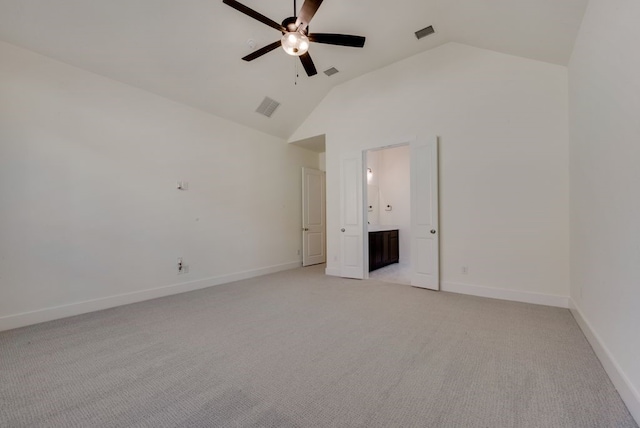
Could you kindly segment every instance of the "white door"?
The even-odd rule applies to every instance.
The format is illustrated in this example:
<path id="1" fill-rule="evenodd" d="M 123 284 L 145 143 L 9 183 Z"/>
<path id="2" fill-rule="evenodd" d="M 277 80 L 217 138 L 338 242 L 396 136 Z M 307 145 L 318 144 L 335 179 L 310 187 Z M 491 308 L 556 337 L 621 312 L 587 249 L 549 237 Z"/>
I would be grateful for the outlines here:
<path id="1" fill-rule="evenodd" d="M 415 140 L 410 144 L 411 150 L 411 264 L 412 270 L 411 285 L 434 290 L 440 290 L 439 277 L 438 181 L 438 154 L 437 137 L 423 140 Z"/>
<path id="2" fill-rule="evenodd" d="M 325 210 L 325 173 L 318 170 L 302 167 L 302 177 L 303 183 L 302 187 L 303 215 L 303 266 L 319 264 L 326 262 L 326 233 Z"/>
<path id="3" fill-rule="evenodd" d="M 340 224 L 341 268 L 341 277 L 364 279 L 364 243 L 363 239 L 364 233 L 363 198 L 363 152 L 354 152 L 343 154 L 340 161 L 341 205 Z"/>

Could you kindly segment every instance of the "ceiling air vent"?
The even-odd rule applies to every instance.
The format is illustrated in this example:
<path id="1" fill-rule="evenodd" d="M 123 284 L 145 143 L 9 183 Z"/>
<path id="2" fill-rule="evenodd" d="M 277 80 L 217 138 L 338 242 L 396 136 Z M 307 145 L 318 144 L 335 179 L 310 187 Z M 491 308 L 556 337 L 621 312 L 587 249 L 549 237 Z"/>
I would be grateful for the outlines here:
<path id="1" fill-rule="evenodd" d="M 266 96 L 262 102 L 256 110 L 256 112 L 261 114 L 267 117 L 271 117 L 277 108 L 279 107 L 280 103 Z"/>
<path id="2" fill-rule="evenodd" d="M 429 26 L 427 27 L 422 29 L 415 32 L 415 36 L 419 39 L 423 38 L 435 33 L 433 26 Z"/>
<path id="3" fill-rule="evenodd" d="M 335 68 L 336 67 L 332 67 L 328 69 L 323 72 L 328 76 L 331 76 L 339 72 L 340 71 Z"/>

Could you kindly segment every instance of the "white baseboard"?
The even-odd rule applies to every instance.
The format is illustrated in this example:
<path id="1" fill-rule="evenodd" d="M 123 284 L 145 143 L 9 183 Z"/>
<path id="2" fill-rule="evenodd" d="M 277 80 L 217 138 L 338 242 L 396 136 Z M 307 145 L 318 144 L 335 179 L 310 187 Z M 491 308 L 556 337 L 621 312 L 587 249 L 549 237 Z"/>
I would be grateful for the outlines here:
<path id="1" fill-rule="evenodd" d="M 341 276 L 341 270 L 338 268 L 331 268 L 327 267 L 326 269 L 325 267 L 325 274 L 329 276 Z"/>
<path id="2" fill-rule="evenodd" d="M 571 312 L 597 356 L 628 409 L 637 422 L 640 423 L 640 394 L 637 388 L 633 385 L 616 360 L 599 336 L 585 317 L 573 299 L 570 299 L 569 303 Z"/>
<path id="3" fill-rule="evenodd" d="M 442 291 L 471 295 L 482 297 L 536 304 L 550 306 L 565 308 L 569 308 L 569 298 L 564 296 L 551 295 L 545 294 L 521 291 L 494 288 L 482 286 L 449 282 L 444 282 L 440 285 Z"/>
<path id="4" fill-rule="evenodd" d="M 277 265 L 220 276 L 139 291 L 53 307 L 22 313 L 0 317 L 0 331 L 8 330 L 53 320 L 138 302 L 200 289 L 259 276 L 296 268 L 301 266 L 300 260 L 283 264 Z"/>

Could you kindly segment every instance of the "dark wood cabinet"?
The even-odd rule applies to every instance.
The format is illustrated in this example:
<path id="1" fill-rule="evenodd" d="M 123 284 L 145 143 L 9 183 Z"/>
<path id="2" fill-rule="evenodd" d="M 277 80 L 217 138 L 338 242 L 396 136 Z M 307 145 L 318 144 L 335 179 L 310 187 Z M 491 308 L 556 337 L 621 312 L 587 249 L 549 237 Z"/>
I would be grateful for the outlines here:
<path id="1" fill-rule="evenodd" d="M 383 231 L 369 232 L 369 272 L 388 265 L 399 262 L 399 230 L 387 230 Z"/>

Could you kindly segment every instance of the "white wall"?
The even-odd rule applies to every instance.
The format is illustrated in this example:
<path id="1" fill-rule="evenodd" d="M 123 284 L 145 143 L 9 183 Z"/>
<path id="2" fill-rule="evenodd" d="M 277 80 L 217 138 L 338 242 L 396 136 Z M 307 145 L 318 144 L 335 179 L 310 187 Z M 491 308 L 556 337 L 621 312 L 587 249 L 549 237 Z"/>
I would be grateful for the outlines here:
<path id="1" fill-rule="evenodd" d="M 571 200 L 571 296 L 576 316 L 636 420 L 640 421 L 640 142 L 640 29 L 640 2 L 629 0 L 590 0 L 569 67 L 570 87 L 570 120 L 571 142 L 570 148 Z"/>
<path id="2" fill-rule="evenodd" d="M 301 210 L 300 166 L 318 167 L 318 154 L 288 144 L 281 140 L 165 99 L 0 42 L 0 300 L 0 330 L 16 326 L 217 283 L 299 265 Z M 190 274 L 176 275 L 176 259 L 181 255 L 190 267 Z M 176 191 L 176 180 L 188 180 L 189 191 Z"/>
<path id="3" fill-rule="evenodd" d="M 400 263 L 410 264 L 411 258 L 410 248 L 411 244 L 410 233 L 411 229 L 410 190 L 410 149 L 408 145 L 373 152 L 379 155 L 378 167 L 379 199 L 379 218 L 380 224 L 398 226 L 399 232 L 399 247 Z M 391 211 L 386 210 L 387 205 L 391 205 Z"/>
<path id="4" fill-rule="evenodd" d="M 325 152 L 323 152 L 318 154 L 318 165 L 319 163 L 318 169 L 322 171 L 326 171 L 326 161 Z"/>
<path id="5" fill-rule="evenodd" d="M 368 151 L 366 157 L 367 169 L 373 171 L 370 175 L 367 171 L 367 212 L 368 224 L 373 225 L 380 225 L 380 196 L 379 179 L 380 175 L 379 160 L 379 151 Z"/>
<path id="6" fill-rule="evenodd" d="M 366 149 L 405 142 L 411 137 L 440 136 L 441 273 L 444 289 L 566 306 L 569 286 L 568 164 L 567 71 L 565 67 L 524 59 L 454 43 L 449 43 L 340 85 L 331 92 L 292 137 L 291 141 L 326 133 L 328 236 L 328 272 L 339 272 L 339 157 L 343 151 Z M 461 273 L 462 265 L 469 267 L 468 276 Z"/>

